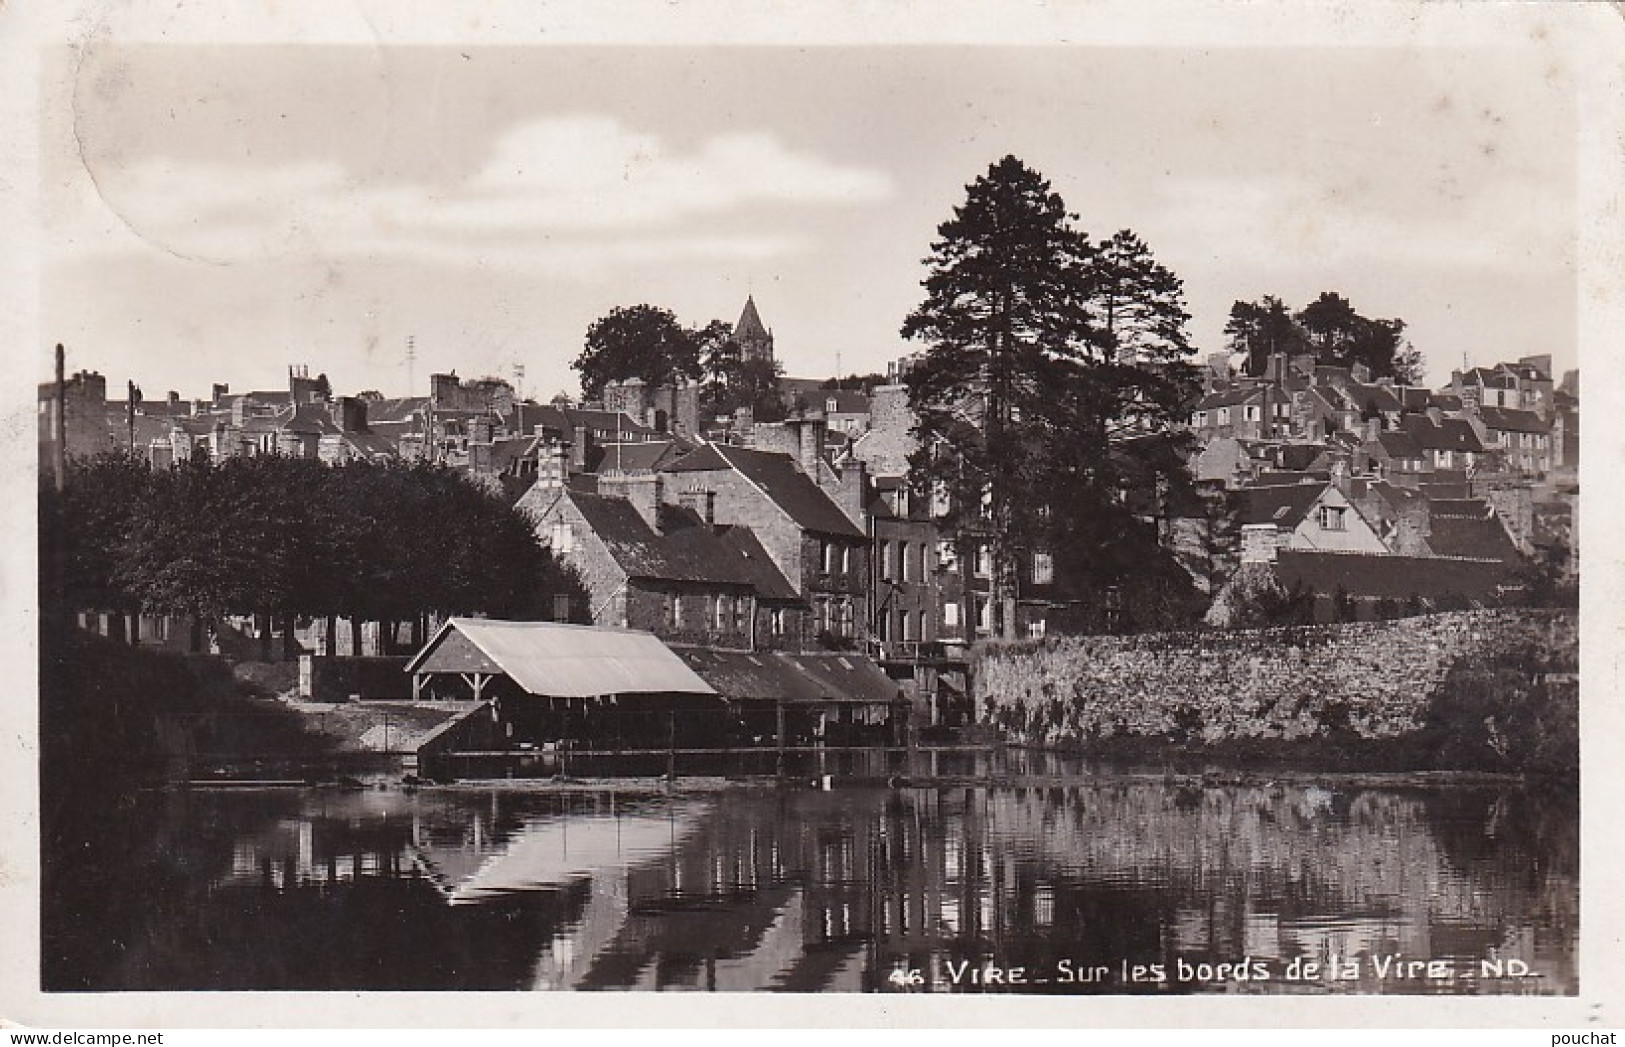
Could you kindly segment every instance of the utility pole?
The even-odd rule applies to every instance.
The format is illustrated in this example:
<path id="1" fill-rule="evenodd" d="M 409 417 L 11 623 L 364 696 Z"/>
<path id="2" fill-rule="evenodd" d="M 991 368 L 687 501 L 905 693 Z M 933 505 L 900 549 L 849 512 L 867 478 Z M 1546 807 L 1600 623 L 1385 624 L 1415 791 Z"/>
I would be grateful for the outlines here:
<path id="1" fill-rule="evenodd" d="M 65 489 L 66 468 L 65 381 L 65 350 L 62 344 L 58 343 L 55 348 L 55 452 L 54 456 L 55 486 L 59 493 Z"/>

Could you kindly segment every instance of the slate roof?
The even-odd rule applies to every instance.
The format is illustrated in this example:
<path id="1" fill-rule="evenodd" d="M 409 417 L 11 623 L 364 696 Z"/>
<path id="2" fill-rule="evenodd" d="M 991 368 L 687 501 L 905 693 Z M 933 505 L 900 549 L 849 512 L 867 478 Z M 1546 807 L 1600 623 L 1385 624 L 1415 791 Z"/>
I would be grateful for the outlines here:
<path id="1" fill-rule="evenodd" d="M 671 473 L 732 470 L 747 478 L 804 530 L 821 534 L 862 538 L 865 533 L 849 520 L 823 490 L 802 472 L 788 455 L 719 444 L 709 444 L 662 468 Z"/>
<path id="2" fill-rule="evenodd" d="M 566 439 L 572 438 L 576 426 L 584 427 L 591 433 L 614 433 L 624 436 L 654 435 L 655 431 L 623 412 L 549 405 L 527 406 L 525 413 L 525 423 L 533 430 L 538 424 Z"/>
<path id="3" fill-rule="evenodd" d="M 1390 430 L 1379 431 L 1375 442 L 1389 458 L 1406 459 L 1414 459 L 1422 457 L 1423 452 L 1414 439 L 1406 432 Z"/>
<path id="4" fill-rule="evenodd" d="M 1301 471 L 1309 469 L 1312 465 L 1323 453 L 1325 448 L 1318 444 L 1285 444 L 1278 448 L 1275 455 L 1276 463 L 1282 471 Z"/>
<path id="5" fill-rule="evenodd" d="M 1494 516 L 1435 516 L 1430 521 L 1430 532 L 1427 539 L 1428 547 L 1438 556 L 1496 560 L 1504 562 L 1514 562 L 1521 558 L 1518 550 L 1498 518 Z"/>
<path id="6" fill-rule="evenodd" d="M 1551 424 L 1534 412 L 1520 409 L 1485 406 L 1480 409 L 1480 417 L 1487 428 L 1505 431 L 1535 433 L 1550 433 Z"/>
<path id="7" fill-rule="evenodd" d="M 1428 450 L 1447 450 L 1480 453 L 1485 450 L 1469 423 L 1460 418 L 1446 418 L 1435 424 L 1427 415 L 1407 415 L 1404 419 L 1404 431 L 1422 448 Z"/>
<path id="8" fill-rule="evenodd" d="M 1310 483 L 1323 485 L 1331 480 L 1328 472 L 1320 471 L 1264 470 L 1256 475 L 1249 487 L 1269 487 Z"/>
<path id="9" fill-rule="evenodd" d="M 800 654 L 722 651 L 705 648 L 673 647 L 687 666 L 725 697 L 735 700 L 779 700 L 799 704 L 825 703 L 866 704 L 888 703 L 899 698 L 899 686 L 871 660 L 856 654 Z"/>
<path id="10" fill-rule="evenodd" d="M 770 336 L 762 322 L 752 296 L 748 295 L 739 320 L 736 324 L 733 333 L 734 340 L 742 344 L 751 341 L 764 341 Z"/>
<path id="11" fill-rule="evenodd" d="M 1201 411 L 1262 401 L 1262 390 L 1255 388 L 1218 391 L 1204 396 L 1192 410 Z"/>
<path id="12" fill-rule="evenodd" d="M 1488 502 L 1480 498 L 1461 497 L 1430 497 L 1430 511 L 1433 516 L 1455 516 L 1482 517 L 1488 515 L 1492 510 Z"/>
<path id="13" fill-rule="evenodd" d="M 1275 566 L 1277 577 L 1288 590 L 1298 586 L 1318 594 L 1335 595 L 1340 589 L 1354 597 L 1403 601 L 1415 597 L 1436 598 L 1457 595 L 1483 604 L 1497 602 L 1497 587 L 1505 578 L 1507 565 L 1497 560 L 1444 557 L 1427 557 L 1280 549 Z"/>
<path id="14" fill-rule="evenodd" d="M 649 473 L 674 460 L 680 453 L 675 442 L 671 440 L 651 440 L 653 441 L 613 442 L 595 444 L 586 458 L 586 469 L 593 472 Z"/>
<path id="15" fill-rule="evenodd" d="M 837 402 L 834 413 L 866 415 L 870 413 L 870 397 L 861 391 L 855 390 L 825 389 L 817 391 L 818 401 L 815 406 L 828 411 L 828 402 L 831 398 Z"/>
<path id="16" fill-rule="evenodd" d="M 590 528 L 605 545 L 615 562 L 628 576 L 680 582 L 741 586 L 750 586 L 753 580 L 736 552 L 704 527 L 687 528 L 664 536 L 656 533 L 627 499 L 572 491 L 570 497 Z"/>
<path id="17" fill-rule="evenodd" d="M 1239 522 L 1243 524 L 1273 524 L 1284 529 L 1293 529 L 1303 520 L 1309 509 L 1325 489 L 1325 485 L 1320 483 L 1296 483 L 1288 485 L 1244 488 L 1241 492 Z"/>
<path id="18" fill-rule="evenodd" d="M 717 538 L 737 552 L 757 594 L 763 599 L 778 601 L 800 601 L 799 595 L 777 566 L 752 529 L 742 526 L 726 526 L 717 529 Z"/>
<path id="19" fill-rule="evenodd" d="M 368 407 L 369 424 L 405 422 L 427 410 L 429 403 L 429 397 L 406 397 L 404 398 L 392 398 L 369 402 Z"/>
<path id="20" fill-rule="evenodd" d="M 535 436 L 516 436 L 493 441 L 490 454 L 490 465 L 495 472 L 505 472 L 518 460 L 534 456 L 539 439 Z"/>
<path id="21" fill-rule="evenodd" d="M 1390 388 L 1374 384 L 1366 385 L 1352 382 L 1341 391 L 1364 413 L 1379 412 L 1385 413 L 1398 412 L 1403 409 L 1402 403 Z"/>

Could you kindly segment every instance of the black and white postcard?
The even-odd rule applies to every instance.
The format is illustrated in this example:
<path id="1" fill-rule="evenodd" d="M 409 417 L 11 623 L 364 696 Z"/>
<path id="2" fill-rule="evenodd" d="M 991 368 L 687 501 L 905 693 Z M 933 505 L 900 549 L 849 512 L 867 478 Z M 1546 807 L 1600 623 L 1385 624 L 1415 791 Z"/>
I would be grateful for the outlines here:
<path id="1" fill-rule="evenodd" d="M 140 3 L 0 11 L 7 44 L 0 309 L 7 317 L 7 663 L 0 1019 L 37 1028 L 611 1023 L 1607 1026 L 1620 1020 L 1616 944 L 1619 453 L 1625 20 L 1612 4 L 840 4 L 407 5 L 366 2 L 194 7 Z"/>

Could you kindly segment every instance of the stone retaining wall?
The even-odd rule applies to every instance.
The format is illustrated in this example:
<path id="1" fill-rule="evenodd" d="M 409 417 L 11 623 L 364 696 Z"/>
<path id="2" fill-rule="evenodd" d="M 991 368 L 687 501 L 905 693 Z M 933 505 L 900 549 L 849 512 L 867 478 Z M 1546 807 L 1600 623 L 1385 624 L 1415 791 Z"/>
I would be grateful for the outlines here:
<path id="1" fill-rule="evenodd" d="M 1569 612 L 1506 609 L 1430 615 L 1382 622 L 1227 631 L 1059 638 L 982 647 L 974 662 L 974 692 L 983 715 L 1015 741 L 1036 744 L 1069 744 L 1121 736 L 1164 737 L 1183 742 L 1213 742 L 1249 738 L 1303 739 L 1347 728 L 1367 738 L 1391 738 L 1420 728 L 1430 700 L 1453 665 L 1462 659 L 1485 658 L 1525 646 L 1568 654 L 1549 668 L 1573 671 L 1577 657 L 1577 621 Z"/>

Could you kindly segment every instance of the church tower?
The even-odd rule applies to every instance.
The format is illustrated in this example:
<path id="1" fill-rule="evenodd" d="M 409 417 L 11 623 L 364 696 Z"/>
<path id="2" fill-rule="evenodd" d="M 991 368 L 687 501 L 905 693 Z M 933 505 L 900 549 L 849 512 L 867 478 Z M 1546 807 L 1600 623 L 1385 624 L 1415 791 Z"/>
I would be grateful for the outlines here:
<path id="1" fill-rule="evenodd" d="M 752 297 L 748 295 L 742 314 L 733 332 L 733 340 L 740 346 L 743 360 L 765 359 L 771 361 L 774 357 L 774 342 L 772 333 L 763 325 Z"/>

